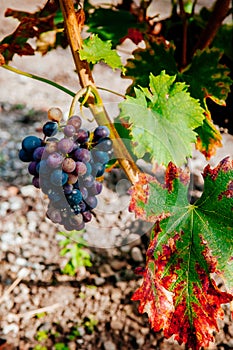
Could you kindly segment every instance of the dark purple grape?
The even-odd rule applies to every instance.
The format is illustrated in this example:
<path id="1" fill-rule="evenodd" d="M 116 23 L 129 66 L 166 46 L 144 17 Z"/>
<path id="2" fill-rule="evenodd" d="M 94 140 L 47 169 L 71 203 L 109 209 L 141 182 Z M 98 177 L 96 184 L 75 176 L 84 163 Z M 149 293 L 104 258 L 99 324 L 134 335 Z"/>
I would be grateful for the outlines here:
<path id="1" fill-rule="evenodd" d="M 77 131 L 80 129 L 82 122 L 81 118 L 78 116 L 73 116 L 69 118 L 67 122 L 67 125 L 71 125 L 74 126 L 74 127 L 76 130 Z"/>
<path id="2" fill-rule="evenodd" d="M 75 169 L 76 174 L 81 176 L 85 174 L 86 174 L 87 170 L 86 164 L 80 161 L 79 161 L 77 162 L 76 163 L 76 171 Z"/>
<path id="3" fill-rule="evenodd" d="M 24 162 L 31 162 L 33 160 L 32 153 L 29 153 L 24 150 L 25 149 L 20 149 L 18 156 L 21 161 Z"/>
<path id="4" fill-rule="evenodd" d="M 82 148 L 78 148 L 74 153 L 74 159 L 78 161 L 86 163 L 90 161 L 91 159 L 91 154 L 89 150 Z"/>
<path id="5" fill-rule="evenodd" d="M 35 149 L 41 146 L 42 144 L 42 140 L 39 138 L 35 136 L 27 136 L 22 142 L 22 147 L 25 152 L 29 153 L 33 153 Z"/>
<path id="6" fill-rule="evenodd" d="M 112 144 L 113 146 L 112 140 L 110 138 L 106 137 L 107 138 L 100 139 L 96 146 L 95 145 L 95 149 L 98 149 L 96 150 L 107 152 L 111 150 L 112 148 Z"/>
<path id="7" fill-rule="evenodd" d="M 64 194 L 67 195 L 72 193 L 73 189 L 73 185 L 71 184 L 65 184 L 63 187 Z"/>
<path id="8" fill-rule="evenodd" d="M 28 166 L 28 170 L 29 174 L 36 176 L 40 173 L 37 171 L 37 167 L 38 163 L 36 161 L 32 161 Z"/>
<path id="9" fill-rule="evenodd" d="M 97 205 L 98 202 L 96 197 L 94 196 L 89 196 L 85 201 L 89 208 L 94 209 Z"/>
<path id="10" fill-rule="evenodd" d="M 76 135 L 76 141 L 81 144 L 83 144 L 87 142 L 89 138 L 89 131 L 88 131 L 84 129 L 79 129 Z"/>
<path id="11" fill-rule="evenodd" d="M 104 138 L 109 137 L 110 133 L 109 129 L 105 126 L 98 126 L 94 131 L 94 140 L 96 141 L 102 138 Z"/>
<path id="12" fill-rule="evenodd" d="M 74 135 L 76 132 L 76 130 L 74 126 L 72 125 L 66 125 L 63 130 L 65 136 L 70 137 L 74 136 Z"/>
<path id="13" fill-rule="evenodd" d="M 96 195 L 100 194 L 102 190 L 103 185 L 102 184 L 101 182 L 97 181 L 96 180 L 90 188 L 88 188 L 88 191 L 89 195 L 95 196 Z"/>
<path id="14" fill-rule="evenodd" d="M 39 188 L 40 188 L 40 181 L 39 177 L 35 176 L 34 178 L 33 176 L 32 183 L 34 186 L 34 187 Z"/>
<path id="15" fill-rule="evenodd" d="M 43 131 L 44 135 L 49 137 L 56 134 L 58 130 L 58 126 L 57 122 L 49 121 L 50 122 L 46 122 L 43 127 Z"/>
<path id="16" fill-rule="evenodd" d="M 86 223 L 91 221 L 92 217 L 92 215 L 90 211 L 86 211 L 82 213 L 84 223 L 85 222 Z"/>
<path id="17" fill-rule="evenodd" d="M 33 159 L 36 161 L 40 161 L 44 153 L 45 149 L 45 147 L 39 147 L 35 149 L 33 153 Z"/>
<path id="18" fill-rule="evenodd" d="M 64 138 L 60 140 L 57 145 L 58 149 L 58 151 L 59 151 L 64 154 L 70 153 L 72 150 L 74 145 L 74 141 L 68 138 Z"/>
<path id="19" fill-rule="evenodd" d="M 71 158 L 65 158 L 62 163 L 62 168 L 64 171 L 68 173 L 72 173 L 76 168 L 76 162 Z"/>
<path id="20" fill-rule="evenodd" d="M 51 154 L 50 154 L 47 159 L 47 165 L 52 168 L 58 168 L 62 163 L 64 158 L 63 157 L 60 153 L 56 152 L 55 152 Z"/>

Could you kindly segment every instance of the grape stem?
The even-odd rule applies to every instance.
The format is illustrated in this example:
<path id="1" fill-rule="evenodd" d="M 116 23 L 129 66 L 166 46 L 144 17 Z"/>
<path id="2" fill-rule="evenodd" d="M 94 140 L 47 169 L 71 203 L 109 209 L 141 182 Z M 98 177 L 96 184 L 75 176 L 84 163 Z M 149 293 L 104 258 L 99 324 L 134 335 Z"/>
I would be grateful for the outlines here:
<path id="1" fill-rule="evenodd" d="M 33 74 L 20 70 L 19 69 L 12 66 L 10 66 L 6 64 L 5 64 L 0 67 L 6 68 L 5 69 L 24 76 L 40 81 L 48 84 L 55 87 L 60 90 L 73 97 L 75 96 L 75 93 L 72 91 L 57 83 L 50 80 Z"/>
<path id="2" fill-rule="evenodd" d="M 81 26 L 77 18 L 73 3 L 73 0 L 59 0 L 64 20 L 66 32 L 76 68 L 78 74 L 81 87 L 85 88 L 91 85 L 92 91 L 98 92 L 97 91 L 88 62 L 80 59 L 79 51 L 82 47 Z M 140 171 L 130 155 L 107 113 L 100 97 L 97 102 L 94 96 L 90 96 L 87 101 L 87 103 L 98 125 L 107 125 L 110 130 L 110 136 L 113 142 L 113 147 L 115 155 L 118 160 L 120 165 L 125 172 L 132 184 L 137 182 Z"/>

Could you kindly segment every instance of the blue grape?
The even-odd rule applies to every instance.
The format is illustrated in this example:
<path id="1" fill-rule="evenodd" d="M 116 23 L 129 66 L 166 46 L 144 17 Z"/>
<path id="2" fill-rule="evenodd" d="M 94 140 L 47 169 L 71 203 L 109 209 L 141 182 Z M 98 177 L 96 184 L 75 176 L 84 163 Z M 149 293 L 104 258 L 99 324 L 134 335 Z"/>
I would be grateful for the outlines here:
<path id="1" fill-rule="evenodd" d="M 42 140 L 39 138 L 35 136 L 27 136 L 22 142 L 22 147 L 25 152 L 32 153 L 34 152 L 34 150 L 42 145 Z"/>
<path id="2" fill-rule="evenodd" d="M 98 162 L 93 164 L 92 165 L 92 175 L 97 178 L 103 175 L 105 171 L 105 165 L 102 164 Z"/>
<path id="3" fill-rule="evenodd" d="M 108 153 L 104 152 L 105 151 L 100 151 L 93 149 L 92 151 L 92 155 L 95 162 L 98 162 L 102 164 L 107 164 L 109 160 L 109 156 Z"/>
<path id="4" fill-rule="evenodd" d="M 43 131 L 44 135 L 49 137 L 56 134 L 58 130 L 58 126 L 57 122 L 49 121 L 45 123 L 43 127 Z"/>
<path id="5" fill-rule="evenodd" d="M 82 199 L 82 195 L 80 191 L 78 189 L 74 189 L 71 194 L 67 196 L 67 199 L 70 204 L 70 205 L 74 206 L 72 205 L 76 205 L 80 203 Z"/>
<path id="6" fill-rule="evenodd" d="M 51 174 L 50 179 L 50 180 L 53 185 L 57 186 L 61 186 L 65 184 L 67 182 L 68 178 L 68 174 L 59 169 L 54 170 Z"/>
<path id="7" fill-rule="evenodd" d="M 95 149 L 106 152 L 110 151 L 112 148 L 112 144 L 113 146 L 112 140 L 110 138 L 106 137 L 107 138 L 100 139 L 96 146 L 95 145 Z"/>
<path id="8" fill-rule="evenodd" d="M 21 161 L 26 162 L 30 162 L 34 159 L 33 158 L 32 154 L 27 152 L 23 149 L 20 149 L 18 156 Z"/>

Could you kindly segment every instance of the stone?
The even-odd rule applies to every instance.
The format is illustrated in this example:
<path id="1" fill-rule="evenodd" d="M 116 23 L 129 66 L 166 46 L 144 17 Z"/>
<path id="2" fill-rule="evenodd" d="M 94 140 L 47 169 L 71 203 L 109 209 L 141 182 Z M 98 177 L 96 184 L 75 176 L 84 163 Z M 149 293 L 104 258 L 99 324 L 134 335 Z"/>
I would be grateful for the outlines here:
<path id="1" fill-rule="evenodd" d="M 141 251 L 139 247 L 135 246 L 136 247 L 133 247 L 131 251 L 131 255 L 134 261 L 139 262 L 143 262 L 144 259 L 143 258 Z"/>

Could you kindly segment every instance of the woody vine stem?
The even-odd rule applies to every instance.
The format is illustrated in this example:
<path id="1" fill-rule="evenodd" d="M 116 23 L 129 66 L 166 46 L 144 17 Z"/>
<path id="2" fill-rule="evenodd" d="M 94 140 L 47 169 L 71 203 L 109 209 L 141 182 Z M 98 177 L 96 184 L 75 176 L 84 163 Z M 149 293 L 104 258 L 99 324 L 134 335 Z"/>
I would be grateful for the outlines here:
<path id="1" fill-rule="evenodd" d="M 138 180 L 139 170 L 125 146 L 107 113 L 103 104 L 101 97 L 98 95 L 97 103 L 95 100 L 98 91 L 95 85 L 88 62 L 80 59 L 79 51 L 82 47 L 81 26 L 77 19 L 76 12 L 72 0 L 60 0 L 60 4 L 64 19 L 66 33 L 72 53 L 74 61 L 79 78 L 80 84 L 83 88 L 92 87 L 95 92 L 95 96 L 89 98 L 87 103 L 96 121 L 100 125 L 107 125 L 110 130 L 110 135 L 112 139 L 115 155 L 120 165 L 125 172 L 132 184 L 133 184 Z"/>

